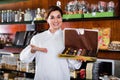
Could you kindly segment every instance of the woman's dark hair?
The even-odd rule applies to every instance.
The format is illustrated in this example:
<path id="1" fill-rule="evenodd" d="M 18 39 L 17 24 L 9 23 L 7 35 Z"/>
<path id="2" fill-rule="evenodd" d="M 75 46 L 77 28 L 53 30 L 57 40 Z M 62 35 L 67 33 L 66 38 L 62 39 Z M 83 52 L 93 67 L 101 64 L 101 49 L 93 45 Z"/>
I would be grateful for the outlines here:
<path id="1" fill-rule="evenodd" d="M 63 14 L 62 9 L 60 7 L 56 6 L 51 6 L 47 9 L 49 10 L 47 11 L 45 19 L 47 19 L 52 11 L 59 11 L 61 13 L 61 17 Z"/>

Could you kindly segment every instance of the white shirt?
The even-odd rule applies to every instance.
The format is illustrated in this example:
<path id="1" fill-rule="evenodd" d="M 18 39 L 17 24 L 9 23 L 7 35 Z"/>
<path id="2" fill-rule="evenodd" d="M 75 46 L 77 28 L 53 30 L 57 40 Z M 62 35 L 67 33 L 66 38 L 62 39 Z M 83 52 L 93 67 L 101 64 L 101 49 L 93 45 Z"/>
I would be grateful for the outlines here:
<path id="1" fill-rule="evenodd" d="M 71 65 L 71 63 L 74 65 L 72 68 L 74 67 L 75 68 L 79 68 L 81 65 L 80 61 L 79 63 L 74 61 L 71 61 L 73 62 L 66 60 L 68 59 L 63 58 L 59 58 L 58 55 L 58 54 L 63 53 L 61 52 L 65 49 L 64 48 L 63 33 L 61 29 L 60 29 L 53 34 L 48 30 L 43 32 L 36 35 L 31 39 L 31 43 L 29 43 L 39 47 L 46 48 L 47 48 L 48 52 L 46 53 L 45 53 L 38 51 L 34 54 L 33 54 L 30 52 L 31 48 L 32 47 L 28 46 L 22 51 L 20 55 L 20 59 L 21 61 L 29 63 L 30 62 L 35 58 L 36 67 L 35 68 L 35 76 L 34 80 L 70 80 L 70 73 L 69 68 Z"/>

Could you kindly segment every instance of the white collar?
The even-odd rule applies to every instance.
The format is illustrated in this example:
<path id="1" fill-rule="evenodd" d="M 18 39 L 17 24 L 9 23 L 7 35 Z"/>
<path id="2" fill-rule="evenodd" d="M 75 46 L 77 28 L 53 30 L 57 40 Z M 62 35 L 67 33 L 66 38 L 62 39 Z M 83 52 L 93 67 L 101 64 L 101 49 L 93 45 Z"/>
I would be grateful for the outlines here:
<path id="1" fill-rule="evenodd" d="M 49 29 L 47 32 L 49 33 L 47 34 L 56 35 L 62 32 L 62 29 L 61 28 L 59 29 L 54 33 L 51 33 Z"/>

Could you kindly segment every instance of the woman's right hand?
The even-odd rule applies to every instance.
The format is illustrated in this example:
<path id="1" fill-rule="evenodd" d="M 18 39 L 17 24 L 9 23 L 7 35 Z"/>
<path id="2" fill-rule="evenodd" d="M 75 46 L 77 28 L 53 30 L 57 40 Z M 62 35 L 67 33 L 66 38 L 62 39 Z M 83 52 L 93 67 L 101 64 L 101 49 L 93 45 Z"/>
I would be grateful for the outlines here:
<path id="1" fill-rule="evenodd" d="M 30 47 L 31 45 L 31 53 L 35 53 L 36 51 L 40 51 L 46 53 L 47 53 L 47 48 L 41 48 L 31 44 Z"/>

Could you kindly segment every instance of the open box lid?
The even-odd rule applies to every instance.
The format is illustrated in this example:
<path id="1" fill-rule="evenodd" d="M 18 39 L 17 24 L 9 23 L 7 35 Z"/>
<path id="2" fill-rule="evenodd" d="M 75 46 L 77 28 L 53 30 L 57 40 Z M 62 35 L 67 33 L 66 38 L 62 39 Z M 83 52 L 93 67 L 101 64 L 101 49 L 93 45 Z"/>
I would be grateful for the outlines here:
<path id="1" fill-rule="evenodd" d="M 91 61 L 95 60 L 97 56 L 98 46 L 98 30 L 89 29 L 77 28 L 65 28 L 64 31 L 64 38 L 65 48 L 72 48 L 77 50 L 77 52 L 80 48 L 81 49 L 86 51 L 78 56 L 72 55 L 67 55 L 63 53 L 59 55 L 59 57 L 63 57 L 76 59 L 83 58 L 83 57 L 87 59 L 85 60 Z"/>

